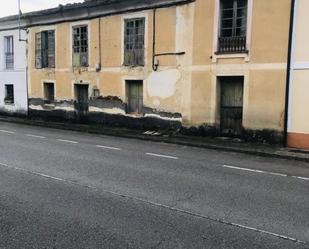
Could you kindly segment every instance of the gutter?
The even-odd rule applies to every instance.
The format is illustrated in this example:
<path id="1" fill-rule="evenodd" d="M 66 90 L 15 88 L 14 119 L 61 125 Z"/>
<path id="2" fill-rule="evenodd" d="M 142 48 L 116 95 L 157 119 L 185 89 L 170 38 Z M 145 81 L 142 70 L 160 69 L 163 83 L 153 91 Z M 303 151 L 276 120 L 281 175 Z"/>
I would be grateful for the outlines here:
<path id="1" fill-rule="evenodd" d="M 290 92 L 291 76 L 291 69 L 292 71 L 291 64 L 292 56 L 293 38 L 294 26 L 295 8 L 296 0 L 291 0 L 291 10 L 290 17 L 289 38 L 288 50 L 287 67 L 286 84 L 285 105 L 284 128 L 283 141 L 283 146 L 286 147 L 288 146 L 288 132 L 289 112 L 289 100 L 290 100 L 289 96 Z"/>
<path id="2" fill-rule="evenodd" d="M 64 8 L 67 6 L 63 6 L 56 10 L 55 8 L 51 9 L 49 14 L 47 10 L 49 9 L 35 12 L 26 13 L 22 16 L 25 21 L 24 25 L 22 25 L 22 28 L 28 28 L 32 27 L 50 25 L 54 25 L 59 23 L 70 22 L 85 20 L 89 20 L 98 18 L 123 14 L 155 9 L 165 8 L 182 5 L 189 4 L 197 0 L 180 0 L 174 1 L 166 0 L 161 3 L 155 2 L 148 4 L 133 4 L 125 8 L 125 7 L 119 10 L 117 7 L 109 9 L 104 11 L 105 4 L 85 5 L 73 6 L 70 8 Z M 17 22 L 14 27 L 14 24 L 9 25 L 5 28 L 0 28 L 0 31 L 18 29 L 18 16 L 11 16 L 0 19 L 0 27 L 2 23 Z M 98 7 L 102 7 L 102 13 L 98 12 Z M 73 13 L 73 15 L 69 15 Z"/>

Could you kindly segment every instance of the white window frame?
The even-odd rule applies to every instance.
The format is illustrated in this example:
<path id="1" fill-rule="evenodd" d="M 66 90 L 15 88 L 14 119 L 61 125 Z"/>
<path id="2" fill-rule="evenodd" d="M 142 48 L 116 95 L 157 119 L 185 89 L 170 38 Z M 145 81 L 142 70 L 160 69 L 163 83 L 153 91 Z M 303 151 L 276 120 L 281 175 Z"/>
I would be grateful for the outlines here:
<path id="1" fill-rule="evenodd" d="M 73 66 L 73 28 L 76 26 L 87 26 L 88 38 L 88 67 L 78 67 L 81 68 L 88 68 L 88 71 L 91 67 L 91 26 L 89 21 L 80 21 L 76 22 L 70 23 L 70 37 L 69 52 L 70 60 L 69 58 L 71 68 L 78 68 Z"/>
<path id="2" fill-rule="evenodd" d="M 213 47 L 212 58 L 212 62 L 217 62 L 218 59 L 223 58 L 244 58 L 246 62 L 247 61 L 250 61 L 251 42 L 252 36 L 252 25 L 253 5 L 253 0 L 248 0 L 247 22 L 246 46 L 248 51 L 250 51 L 248 53 L 244 53 L 224 54 L 216 54 L 216 53 L 218 49 L 218 40 L 220 29 L 220 1 L 222 0 L 215 0 L 215 5 L 214 26 Z"/>
<path id="3" fill-rule="evenodd" d="M 149 15 L 149 11 L 145 12 L 144 10 L 144 12 L 134 13 L 128 14 L 121 16 L 121 67 L 128 68 L 127 66 L 124 66 L 124 38 L 125 24 L 125 20 L 127 19 L 144 18 L 145 20 L 145 25 L 144 44 L 144 66 L 138 66 L 141 67 L 145 67 L 145 69 L 148 65 L 148 59 L 147 61 L 148 55 L 148 25 Z"/>

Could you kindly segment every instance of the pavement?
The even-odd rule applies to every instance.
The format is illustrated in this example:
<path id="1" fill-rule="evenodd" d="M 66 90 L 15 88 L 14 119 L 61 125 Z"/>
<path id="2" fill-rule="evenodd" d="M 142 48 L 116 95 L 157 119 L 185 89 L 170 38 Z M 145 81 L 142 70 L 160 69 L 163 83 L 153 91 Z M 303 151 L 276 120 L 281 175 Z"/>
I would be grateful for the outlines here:
<path id="1" fill-rule="evenodd" d="M 184 145 L 163 143 L 119 137 L 11 123 L 0 122 L 0 248 L 90 248 L 221 248 L 276 248 L 280 249 L 309 248 L 309 168 L 307 162 L 201 148 Z"/>
<path id="2" fill-rule="evenodd" d="M 146 130 L 146 131 L 123 128 L 90 124 L 83 124 L 60 122 L 46 122 L 45 120 L 37 119 L 32 119 L 4 116 L 0 114 L 0 121 L 4 122 L 30 125 L 32 126 L 47 127 L 65 130 L 79 131 L 94 134 L 98 134 L 137 139 L 156 142 L 160 142 L 210 149 L 232 152 L 244 153 L 252 155 L 276 158 L 295 160 L 309 162 L 309 151 L 283 147 L 279 145 L 273 145 L 260 143 L 246 142 L 239 139 L 236 139 L 224 137 L 203 137 L 183 135 L 176 133 L 172 133 L 169 131 L 158 131 Z"/>

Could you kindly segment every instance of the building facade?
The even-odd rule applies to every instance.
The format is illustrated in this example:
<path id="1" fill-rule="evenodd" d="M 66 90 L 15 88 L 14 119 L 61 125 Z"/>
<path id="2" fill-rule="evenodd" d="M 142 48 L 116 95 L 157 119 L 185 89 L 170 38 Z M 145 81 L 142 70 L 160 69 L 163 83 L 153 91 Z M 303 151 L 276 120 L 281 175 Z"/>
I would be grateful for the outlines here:
<path id="1" fill-rule="evenodd" d="M 29 33 L 28 42 L 29 90 L 29 107 L 30 115 L 56 119 L 61 118 L 120 126 L 121 125 L 140 128 L 170 128 L 177 129 L 183 127 L 185 131 L 208 135 L 238 136 L 249 139 L 263 141 L 278 142 L 282 140 L 284 128 L 285 98 L 291 0 L 281 0 L 279 6 L 277 0 L 180 0 L 138 1 L 132 0 L 112 2 L 101 0 L 59 7 L 48 11 L 49 15 L 44 11 L 26 16 Z"/>
<path id="2" fill-rule="evenodd" d="M 288 146 L 303 149 L 309 149 L 309 99 L 307 94 L 309 91 L 309 46 L 308 48 L 309 40 L 308 24 L 309 20 L 308 14 L 309 8 L 309 2 L 305 0 L 295 0 L 294 16 L 293 39 L 291 51 L 291 63 L 289 85 L 289 97 L 288 120 Z"/>
<path id="3" fill-rule="evenodd" d="M 21 40 L 26 40 L 26 32 L 24 31 L 19 32 L 19 29 L 11 29 L 1 30 L 4 26 L 1 25 L 1 19 L 0 22 L 0 114 L 19 115 L 27 115 L 28 106 L 27 101 L 27 69 L 26 46 L 26 42 Z M 17 21 L 14 25 L 14 28 L 16 25 Z"/>

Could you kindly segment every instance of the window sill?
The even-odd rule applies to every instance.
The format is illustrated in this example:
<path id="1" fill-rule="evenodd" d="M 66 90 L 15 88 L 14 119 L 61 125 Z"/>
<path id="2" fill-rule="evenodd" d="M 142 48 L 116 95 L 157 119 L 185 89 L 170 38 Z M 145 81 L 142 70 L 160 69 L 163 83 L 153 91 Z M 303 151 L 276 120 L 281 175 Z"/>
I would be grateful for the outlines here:
<path id="1" fill-rule="evenodd" d="M 244 61 L 249 61 L 249 51 L 246 51 L 242 52 L 237 52 L 233 53 L 233 52 L 226 53 L 218 52 L 214 52 L 214 55 L 212 57 L 212 61 L 215 62 L 219 59 L 232 59 L 243 58 L 246 60 Z"/>
<path id="2" fill-rule="evenodd" d="M 5 101 L 4 103 L 5 105 L 14 106 L 16 104 L 13 102 L 9 102 Z"/>

